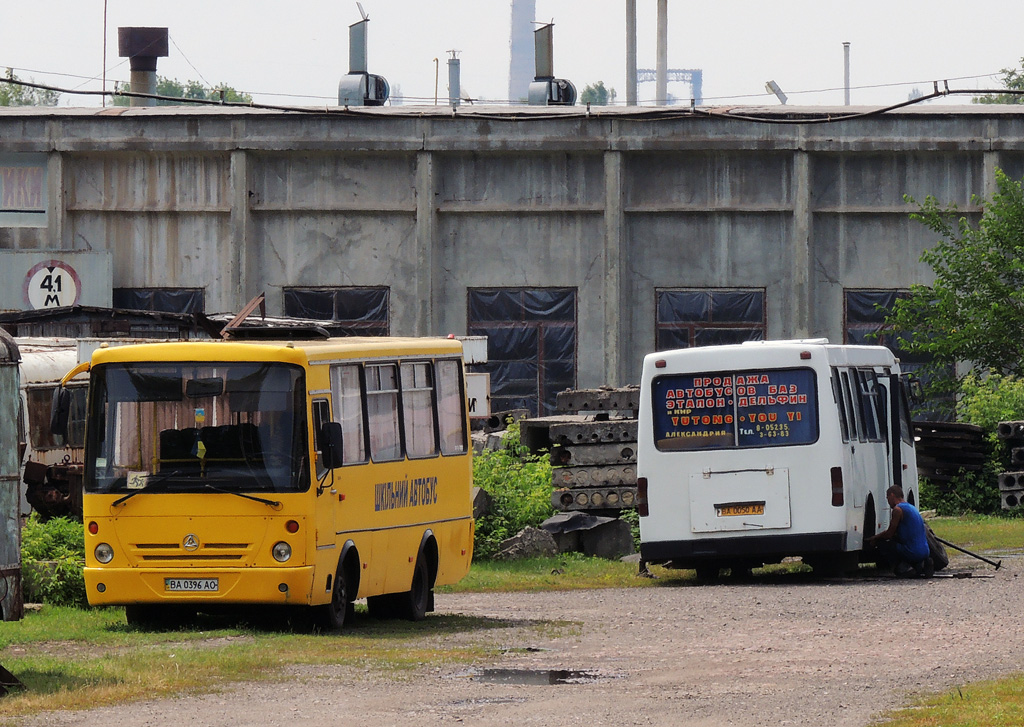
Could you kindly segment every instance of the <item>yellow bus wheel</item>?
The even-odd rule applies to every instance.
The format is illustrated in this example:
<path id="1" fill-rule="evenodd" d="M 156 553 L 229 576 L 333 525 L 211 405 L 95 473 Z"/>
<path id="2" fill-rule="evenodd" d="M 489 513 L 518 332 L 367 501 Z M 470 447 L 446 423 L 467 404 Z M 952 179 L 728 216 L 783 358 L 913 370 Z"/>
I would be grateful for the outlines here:
<path id="1" fill-rule="evenodd" d="M 334 631 L 340 631 L 343 627 L 346 620 L 351 617 L 354 612 L 354 606 L 350 594 L 344 567 L 340 563 L 333 583 L 331 600 L 328 604 L 318 607 L 317 620 L 320 627 L 325 630 Z"/>
<path id="2" fill-rule="evenodd" d="M 429 572 L 425 558 L 421 552 L 417 560 L 410 590 L 405 593 L 397 594 L 398 614 L 401 618 L 413 621 L 422 620 L 426 615 L 430 601 L 431 587 Z"/>

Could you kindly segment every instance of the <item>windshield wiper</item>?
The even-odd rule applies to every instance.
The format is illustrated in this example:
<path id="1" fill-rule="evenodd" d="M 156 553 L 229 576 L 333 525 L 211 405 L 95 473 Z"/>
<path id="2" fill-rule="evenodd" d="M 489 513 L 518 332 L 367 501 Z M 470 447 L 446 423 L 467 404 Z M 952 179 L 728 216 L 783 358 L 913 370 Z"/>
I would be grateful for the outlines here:
<path id="1" fill-rule="evenodd" d="M 114 501 L 111 506 L 117 506 L 122 504 L 136 495 L 141 494 L 151 489 L 152 486 L 159 483 L 182 474 L 180 470 L 171 471 L 148 476 L 144 487 L 133 491 Z"/>
<path id="2" fill-rule="evenodd" d="M 205 489 L 224 494 L 231 494 L 246 499 L 255 501 L 269 506 L 275 509 L 280 509 L 283 504 L 279 501 L 271 500 L 242 493 L 230 490 L 219 488 L 209 484 L 204 484 Z"/>

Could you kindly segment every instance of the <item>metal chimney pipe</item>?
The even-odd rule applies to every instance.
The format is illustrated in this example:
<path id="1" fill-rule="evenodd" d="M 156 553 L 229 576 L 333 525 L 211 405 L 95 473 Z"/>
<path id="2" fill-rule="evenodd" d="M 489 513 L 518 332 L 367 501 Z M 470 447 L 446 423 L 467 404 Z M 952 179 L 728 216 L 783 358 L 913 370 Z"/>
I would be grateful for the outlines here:
<path id="1" fill-rule="evenodd" d="M 850 42 L 843 42 L 844 52 L 844 99 L 845 105 L 849 106 L 851 104 L 850 93 Z"/>
<path id="2" fill-rule="evenodd" d="M 658 0 L 657 11 L 657 54 L 656 77 L 656 104 L 662 106 L 667 104 L 667 78 L 668 64 L 667 60 L 668 26 L 667 16 L 668 0 Z"/>
<path id="3" fill-rule="evenodd" d="M 637 95 L 638 90 L 637 61 L 636 0 L 626 0 L 626 95 L 626 106 L 636 106 L 638 102 Z"/>
<path id="4" fill-rule="evenodd" d="M 152 27 L 122 27 L 118 29 L 119 55 L 130 59 L 130 88 L 132 92 L 155 95 L 157 82 L 156 76 L 157 58 L 168 56 L 168 29 Z M 156 106 L 156 99 L 130 97 L 129 106 Z"/>
<path id="5" fill-rule="evenodd" d="M 460 61 L 456 56 L 458 51 L 454 50 L 450 50 L 451 57 L 447 60 L 449 80 L 448 84 L 449 90 L 449 105 L 453 107 L 459 106 L 461 93 L 460 82 Z"/>

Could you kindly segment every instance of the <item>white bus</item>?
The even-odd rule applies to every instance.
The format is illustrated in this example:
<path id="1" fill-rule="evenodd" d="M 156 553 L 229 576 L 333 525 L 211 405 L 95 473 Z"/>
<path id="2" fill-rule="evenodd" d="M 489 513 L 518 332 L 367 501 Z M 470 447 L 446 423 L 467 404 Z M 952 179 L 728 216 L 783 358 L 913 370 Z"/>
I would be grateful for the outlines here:
<path id="1" fill-rule="evenodd" d="M 835 572 L 855 567 L 866 537 L 888 527 L 887 487 L 901 485 L 909 502 L 916 502 L 917 472 L 907 394 L 896 357 L 885 347 L 830 345 L 826 339 L 754 342 L 651 353 L 644 358 L 639 415 L 637 474 L 642 558 L 647 562 L 695 569 L 700 580 L 714 579 L 724 567 L 739 572 L 796 555 L 816 569 Z"/>

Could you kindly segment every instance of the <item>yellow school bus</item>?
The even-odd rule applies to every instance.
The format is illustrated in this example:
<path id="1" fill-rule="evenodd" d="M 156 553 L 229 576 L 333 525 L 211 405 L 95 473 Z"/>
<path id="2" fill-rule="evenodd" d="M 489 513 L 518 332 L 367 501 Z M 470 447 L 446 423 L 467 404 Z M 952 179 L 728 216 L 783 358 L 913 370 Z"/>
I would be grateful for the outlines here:
<path id="1" fill-rule="evenodd" d="M 222 607 L 289 606 L 324 629 L 338 630 L 352 614 L 354 601 L 365 597 L 371 614 L 419 620 L 433 608 L 433 587 L 458 581 L 470 568 L 474 529 L 471 501 L 472 472 L 461 342 L 437 338 L 326 338 L 318 340 L 244 340 L 167 342 L 100 349 L 65 379 L 90 369 L 83 505 L 86 545 L 85 583 L 91 605 L 124 605 L 129 624 L 148 625 Z"/>

